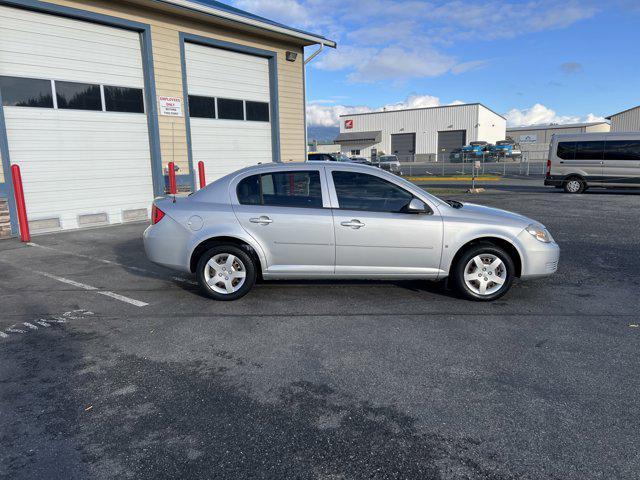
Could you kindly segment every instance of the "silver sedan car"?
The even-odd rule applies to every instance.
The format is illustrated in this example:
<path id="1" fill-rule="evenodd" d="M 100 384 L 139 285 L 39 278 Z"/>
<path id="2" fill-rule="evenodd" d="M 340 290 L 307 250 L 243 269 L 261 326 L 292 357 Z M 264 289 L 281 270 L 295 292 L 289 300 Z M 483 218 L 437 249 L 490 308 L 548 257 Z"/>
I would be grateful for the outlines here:
<path id="1" fill-rule="evenodd" d="M 467 299 L 482 301 L 496 300 L 507 292 L 515 278 L 528 279 L 546 276 L 556 272 L 560 249 L 545 227 L 536 221 L 514 213 L 478 205 L 441 200 L 402 178 L 374 167 L 346 163 L 315 162 L 259 165 L 243 169 L 223 177 L 188 197 L 158 199 L 153 203 L 152 224 L 144 233 L 145 250 L 151 261 L 170 268 L 195 273 L 203 293 L 217 300 L 233 300 L 245 296 L 259 276 L 265 279 L 446 279 Z"/>

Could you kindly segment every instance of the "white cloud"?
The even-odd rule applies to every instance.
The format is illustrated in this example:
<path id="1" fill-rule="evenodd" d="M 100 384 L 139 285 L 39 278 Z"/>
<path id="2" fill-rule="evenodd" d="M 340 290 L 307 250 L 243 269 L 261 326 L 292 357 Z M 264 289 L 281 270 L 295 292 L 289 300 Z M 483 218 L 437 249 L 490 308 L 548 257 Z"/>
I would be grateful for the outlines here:
<path id="1" fill-rule="evenodd" d="M 310 18 L 310 11 L 303 3 L 296 0 L 236 0 L 235 5 L 239 8 L 254 14 L 263 16 L 269 19 L 295 25 L 308 25 Z"/>
<path id="2" fill-rule="evenodd" d="M 339 117 L 343 115 L 359 113 L 365 113 L 386 110 L 397 110 L 413 108 L 421 108 L 438 106 L 442 105 L 438 97 L 427 95 L 410 95 L 404 101 L 388 104 L 378 107 L 371 107 L 362 105 L 358 106 L 332 105 L 322 105 L 311 102 L 307 105 L 307 122 L 308 126 L 339 126 Z M 465 103 L 459 100 L 456 100 L 451 105 Z"/>
<path id="3" fill-rule="evenodd" d="M 523 126 L 547 124 L 561 124 L 585 122 L 592 122 L 605 121 L 604 117 L 595 115 L 590 112 L 586 117 L 582 117 L 573 115 L 558 115 L 554 110 L 539 103 L 537 103 L 531 107 L 526 109 L 512 109 L 503 115 L 507 118 L 507 126 Z"/>

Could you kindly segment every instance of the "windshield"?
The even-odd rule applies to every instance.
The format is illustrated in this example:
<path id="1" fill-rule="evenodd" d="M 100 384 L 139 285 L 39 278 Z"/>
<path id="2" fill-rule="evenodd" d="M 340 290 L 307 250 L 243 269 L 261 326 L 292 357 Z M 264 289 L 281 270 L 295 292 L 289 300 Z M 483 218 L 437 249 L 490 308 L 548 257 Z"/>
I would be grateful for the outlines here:
<path id="1" fill-rule="evenodd" d="M 388 155 L 384 156 L 381 156 L 380 159 L 381 162 L 394 162 L 398 160 L 396 156 L 392 155 Z"/>
<path id="2" fill-rule="evenodd" d="M 349 157 L 344 154 L 340 153 L 332 155 L 335 157 L 336 161 L 343 162 L 348 162 L 350 161 Z"/>

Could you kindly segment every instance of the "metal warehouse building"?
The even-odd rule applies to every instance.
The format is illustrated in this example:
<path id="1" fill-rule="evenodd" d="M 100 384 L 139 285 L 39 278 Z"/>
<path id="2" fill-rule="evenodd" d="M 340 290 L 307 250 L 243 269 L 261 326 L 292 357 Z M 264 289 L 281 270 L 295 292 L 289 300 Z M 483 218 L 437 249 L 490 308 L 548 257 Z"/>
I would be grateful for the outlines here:
<path id="1" fill-rule="evenodd" d="M 521 127 L 511 127 L 507 129 L 507 136 L 519 144 L 523 155 L 523 159 L 528 157 L 529 161 L 541 161 L 547 159 L 549 147 L 552 135 L 557 134 L 570 134 L 587 133 L 610 132 L 610 125 L 606 122 L 590 122 L 592 123 L 556 124 Z"/>
<path id="2" fill-rule="evenodd" d="M 184 190 L 194 190 L 197 183 L 193 165 L 204 161 L 208 182 L 246 165 L 274 161 L 304 161 L 305 154 L 304 46 L 317 45 L 335 47 L 334 41 L 288 27 L 211 0 L 0 0 L 0 151 L 2 158 L 0 173 L 0 209 L 8 204 L 11 215 L 0 212 L 0 233 L 9 229 L 1 222 L 10 220 L 11 233 L 18 233 L 10 170 L 12 163 L 21 167 L 30 228 L 37 232 L 110 224 L 148 218 L 152 197 L 164 193 L 167 162 L 174 161 L 179 168 L 178 181 Z"/>
<path id="3" fill-rule="evenodd" d="M 342 152 L 348 155 L 370 157 L 373 149 L 380 153 L 397 155 L 400 161 L 431 161 L 448 158 L 450 152 L 473 141 L 486 141 L 492 143 L 505 138 L 506 122 L 505 118 L 479 103 L 435 107 L 346 115 L 340 117 L 340 133 L 335 142 L 340 144 Z"/>
<path id="4" fill-rule="evenodd" d="M 616 132 L 633 132 L 640 131 L 640 106 L 637 106 L 612 115 L 606 119 L 611 121 L 611 131 Z"/>

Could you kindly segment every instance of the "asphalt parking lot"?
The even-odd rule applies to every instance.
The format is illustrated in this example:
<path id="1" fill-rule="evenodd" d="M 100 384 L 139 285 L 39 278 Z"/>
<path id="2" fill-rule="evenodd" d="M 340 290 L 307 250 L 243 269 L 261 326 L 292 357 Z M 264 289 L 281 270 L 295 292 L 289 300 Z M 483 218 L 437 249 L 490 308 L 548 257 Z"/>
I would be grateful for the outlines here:
<path id="1" fill-rule="evenodd" d="M 490 186 L 486 194 L 447 196 L 512 210 L 545 222 L 562 249 L 560 270 L 552 278 L 517 284 L 507 296 L 489 305 L 460 300 L 439 285 L 420 282 L 277 282 L 259 284 L 248 296 L 236 302 L 216 303 L 200 296 L 191 277 L 150 265 L 143 253 L 140 224 L 34 237 L 30 247 L 13 240 L 0 242 L 0 478 L 23 479 L 201 478 L 428 479 L 637 479 L 640 466 L 638 442 L 640 427 L 640 293 L 639 193 L 602 192 L 568 195 L 524 181 Z"/>

